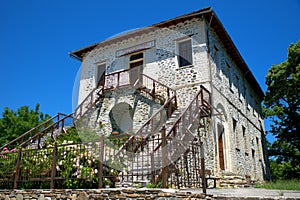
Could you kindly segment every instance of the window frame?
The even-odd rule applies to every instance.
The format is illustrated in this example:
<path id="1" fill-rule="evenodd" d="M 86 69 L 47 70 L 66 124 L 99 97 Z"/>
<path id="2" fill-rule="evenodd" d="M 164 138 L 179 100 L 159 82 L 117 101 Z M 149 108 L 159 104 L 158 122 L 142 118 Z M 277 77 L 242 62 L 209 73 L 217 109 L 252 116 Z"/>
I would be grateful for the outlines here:
<path id="1" fill-rule="evenodd" d="M 193 66 L 193 43 L 192 38 L 187 38 L 185 39 L 184 39 L 176 41 L 177 51 L 176 58 L 179 69 L 180 68 L 191 66 Z M 188 42 L 190 43 L 190 47 L 189 50 L 185 51 L 190 55 L 188 56 L 190 60 L 185 59 L 182 55 L 181 50 L 181 44 Z M 182 63 L 182 60 L 185 60 L 183 61 L 187 63 L 187 64 Z"/>
<path id="2" fill-rule="evenodd" d="M 213 59 L 215 63 L 216 69 L 216 74 L 220 79 L 221 77 L 221 64 L 220 53 L 219 48 L 215 45 L 214 44 L 213 51 Z"/>
<path id="3" fill-rule="evenodd" d="M 96 68 L 95 72 L 96 70 L 95 77 L 95 86 L 98 87 L 100 86 L 100 80 L 102 75 L 100 75 L 100 68 L 103 67 L 104 69 L 104 74 L 106 74 L 107 68 L 107 63 L 108 62 L 104 61 L 102 62 L 94 63 L 96 64 Z"/>

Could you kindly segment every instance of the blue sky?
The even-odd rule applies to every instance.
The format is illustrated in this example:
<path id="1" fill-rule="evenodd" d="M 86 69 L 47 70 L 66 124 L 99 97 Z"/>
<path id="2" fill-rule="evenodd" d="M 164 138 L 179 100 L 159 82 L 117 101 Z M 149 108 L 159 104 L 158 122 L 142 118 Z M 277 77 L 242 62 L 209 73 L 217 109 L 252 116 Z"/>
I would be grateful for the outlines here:
<path id="1" fill-rule="evenodd" d="M 278 64 L 286 60 L 288 46 L 300 39 L 300 0 L 254 0 L 250 1 L 232 0 L 150 0 L 146 1 L 140 0 L 113 0 L 109 1 L 97 0 L 0 0 L 0 57 L 1 61 L 0 86 L 0 112 L 2 113 L 5 107 L 15 110 L 25 104 L 33 108 L 38 102 L 41 106 L 41 111 L 53 115 L 59 112 L 66 113 L 72 113 L 72 90 L 76 74 L 80 66 L 80 62 L 68 57 L 69 52 L 100 41 L 124 31 L 149 25 L 200 9 L 211 5 L 221 21 L 264 91 L 265 91 L 265 75 L 272 64 Z"/>

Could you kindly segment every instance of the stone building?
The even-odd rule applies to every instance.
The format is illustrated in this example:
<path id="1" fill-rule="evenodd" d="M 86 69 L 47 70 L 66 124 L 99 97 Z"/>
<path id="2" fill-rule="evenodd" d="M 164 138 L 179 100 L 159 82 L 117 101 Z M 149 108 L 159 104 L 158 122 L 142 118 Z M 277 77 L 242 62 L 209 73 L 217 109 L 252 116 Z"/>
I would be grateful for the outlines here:
<path id="1" fill-rule="evenodd" d="M 217 16 L 211 8 L 206 8 L 146 27 L 127 32 L 70 53 L 71 57 L 80 60 L 82 64 L 78 101 L 79 108 L 75 112 L 87 115 L 84 126 L 90 126 L 99 134 L 109 135 L 115 132 L 122 134 L 129 132 L 134 133 L 140 129 L 164 104 L 170 98 L 175 95 L 177 108 L 169 113 L 159 114 L 161 125 L 167 126 L 169 115 L 176 119 L 183 113 L 193 100 L 201 88 L 209 91 L 211 108 L 211 112 L 206 120 L 206 132 L 201 134 L 201 138 L 204 142 L 205 168 L 211 170 L 212 174 L 220 180 L 227 179 L 229 185 L 231 179 L 250 179 L 256 181 L 263 181 L 269 176 L 265 151 L 265 136 L 261 105 L 264 93 Z M 86 103 L 88 98 L 93 98 L 101 92 L 101 99 L 92 108 L 87 102 L 86 109 L 80 105 Z M 142 85 L 153 89 L 144 89 L 144 93 L 135 91 Z M 102 92 L 98 88 L 106 88 Z M 161 85 L 154 88 L 154 84 Z"/>

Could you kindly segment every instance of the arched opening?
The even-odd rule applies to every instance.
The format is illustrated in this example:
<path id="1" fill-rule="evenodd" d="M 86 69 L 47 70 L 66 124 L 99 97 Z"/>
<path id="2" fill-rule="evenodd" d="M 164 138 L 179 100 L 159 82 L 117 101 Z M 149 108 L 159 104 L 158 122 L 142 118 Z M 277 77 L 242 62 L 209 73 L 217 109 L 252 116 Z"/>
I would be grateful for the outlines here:
<path id="1" fill-rule="evenodd" d="M 117 104 L 113 107 L 109 113 L 109 117 L 111 122 L 112 130 L 112 132 L 118 132 L 118 134 L 124 134 L 124 132 L 129 132 L 127 131 L 132 130 L 133 124 L 133 110 L 131 106 L 127 103 L 122 102 L 122 103 Z"/>
<path id="2" fill-rule="evenodd" d="M 218 137 L 218 150 L 219 162 L 219 166 L 221 170 L 225 170 L 225 163 L 224 148 L 225 144 L 224 146 L 224 140 L 225 142 L 224 137 L 225 139 L 224 127 L 223 125 L 218 123 L 217 125 Z"/>
<path id="3" fill-rule="evenodd" d="M 229 170 L 231 165 L 229 157 L 230 141 L 227 141 L 230 139 L 228 133 L 227 116 L 223 105 L 219 103 L 217 106 L 217 108 L 219 115 L 215 118 L 216 122 L 216 142 L 217 148 L 216 147 L 217 158 L 220 171 L 221 170 Z"/>

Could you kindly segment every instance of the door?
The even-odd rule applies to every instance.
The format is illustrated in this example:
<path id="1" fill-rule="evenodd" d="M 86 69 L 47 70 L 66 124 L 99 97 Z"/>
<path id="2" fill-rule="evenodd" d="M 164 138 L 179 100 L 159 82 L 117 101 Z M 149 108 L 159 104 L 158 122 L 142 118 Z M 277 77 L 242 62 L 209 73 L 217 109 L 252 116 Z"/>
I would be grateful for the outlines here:
<path id="1" fill-rule="evenodd" d="M 102 86 L 104 85 L 105 77 L 106 64 L 101 64 L 97 66 L 97 71 L 96 82 L 96 86 L 97 88 L 102 85 Z"/>
<path id="2" fill-rule="evenodd" d="M 142 81 L 142 75 L 141 75 L 143 72 L 143 53 L 140 53 L 130 56 L 130 73 L 129 75 L 130 79 L 130 83 L 132 86 L 136 84 L 136 83 L 138 79 L 141 85 Z"/>
<path id="3" fill-rule="evenodd" d="M 224 136 L 224 127 L 222 125 L 218 124 L 218 147 L 219 161 L 219 165 L 221 170 L 225 170 L 224 152 L 223 138 Z"/>

